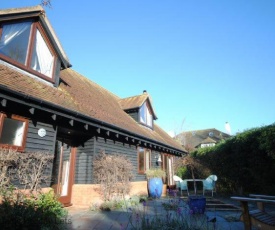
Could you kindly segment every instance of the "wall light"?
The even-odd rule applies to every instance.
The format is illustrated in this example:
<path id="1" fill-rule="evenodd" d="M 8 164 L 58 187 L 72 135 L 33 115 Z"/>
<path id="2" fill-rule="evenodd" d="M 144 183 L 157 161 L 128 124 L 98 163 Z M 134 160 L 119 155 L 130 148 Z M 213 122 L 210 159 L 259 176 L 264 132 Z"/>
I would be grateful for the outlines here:
<path id="1" fill-rule="evenodd" d="M 155 157 L 156 161 L 156 165 L 159 166 L 160 165 L 162 161 L 161 156 L 161 154 L 157 154 Z"/>

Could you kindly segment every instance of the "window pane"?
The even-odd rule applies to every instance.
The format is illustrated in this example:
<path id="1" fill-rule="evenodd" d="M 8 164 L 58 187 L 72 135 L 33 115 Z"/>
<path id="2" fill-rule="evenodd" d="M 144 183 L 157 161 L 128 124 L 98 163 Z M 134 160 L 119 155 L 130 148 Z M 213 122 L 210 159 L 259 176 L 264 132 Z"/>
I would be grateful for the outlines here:
<path id="1" fill-rule="evenodd" d="M 146 159 L 145 160 L 146 169 L 144 170 L 150 169 L 150 159 L 151 151 L 150 150 L 146 150 L 145 155 Z"/>
<path id="2" fill-rule="evenodd" d="M 32 57 L 31 68 L 49 77 L 52 77 L 52 72 L 53 68 L 54 58 L 41 34 L 39 30 L 37 30 L 36 35 L 34 46 L 34 49 Z"/>
<path id="3" fill-rule="evenodd" d="M 139 152 L 138 157 L 139 163 L 138 161 L 139 165 L 139 171 L 144 172 L 144 152 Z"/>
<path id="4" fill-rule="evenodd" d="M 146 113 L 147 117 L 147 125 L 151 127 L 152 127 L 152 116 L 148 108 L 146 106 L 146 110 L 147 114 Z"/>
<path id="5" fill-rule="evenodd" d="M 145 124 L 146 124 L 146 113 L 145 108 L 146 110 L 145 103 L 141 106 L 140 111 L 140 122 L 141 122 Z"/>
<path id="6" fill-rule="evenodd" d="M 138 171 L 140 172 L 144 172 L 145 167 L 144 169 L 145 162 L 144 153 L 144 148 L 140 147 L 138 149 Z"/>
<path id="7" fill-rule="evenodd" d="M 146 102 L 141 106 L 140 111 L 140 122 L 141 122 L 149 126 L 150 127 L 152 127 L 153 122 L 153 118 L 151 112 L 148 107 Z"/>
<path id="8" fill-rule="evenodd" d="M 21 62 L 19 63 L 25 64 L 26 62 L 27 53 L 29 38 L 31 26 L 31 22 L 21 22 L 23 23 L 9 24 L 4 24 L 3 27 L 2 34 L 0 42 L 0 53 L 1 53 L 11 58 L 16 61 Z"/>
<path id="9" fill-rule="evenodd" d="M 18 146 L 22 146 L 22 143 L 24 131 L 24 127 L 25 123 L 21 121 L 8 118 L 4 118 L 4 120 L 2 132 L 1 136 L 0 141 L 1 144 L 5 144 Z"/>

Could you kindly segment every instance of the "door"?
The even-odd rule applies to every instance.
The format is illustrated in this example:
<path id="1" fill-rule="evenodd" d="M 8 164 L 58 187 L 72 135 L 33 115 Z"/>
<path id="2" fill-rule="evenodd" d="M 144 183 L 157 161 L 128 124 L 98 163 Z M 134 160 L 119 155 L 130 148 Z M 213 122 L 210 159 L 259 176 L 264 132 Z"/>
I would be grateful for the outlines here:
<path id="1" fill-rule="evenodd" d="M 74 176 L 76 149 L 75 147 L 72 147 L 67 144 L 57 141 L 56 146 L 56 156 L 54 165 L 55 169 L 54 171 L 56 176 L 55 177 L 56 180 L 55 185 L 55 192 L 57 196 L 58 194 L 59 200 L 64 206 L 68 206 L 72 205 L 71 202 L 72 188 L 74 181 Z"/>
<path id="2" fill-rule="evenodd" d="M 167 172 L 168 175 L 167 176 L 168 181 L 168 185 L 172 185 L 174 184 L 173 179 L 173 173 L 174 175 L 173 168 L 173 158 L 174 157 L 170 156 L 169 155 L 167 165 L 167 170 L 166 168 Z"/>
<path id="3" fill-rule="evenodd" d="M 168 155 L 163 155 L 163 166 L 162 166 L 163 168 L 166 172 L 167 173 L 166 182 L 167 185 L 172 185 L 174 184 L 173 177 L 174 174 L 173 169 L 173 157 Z"/>

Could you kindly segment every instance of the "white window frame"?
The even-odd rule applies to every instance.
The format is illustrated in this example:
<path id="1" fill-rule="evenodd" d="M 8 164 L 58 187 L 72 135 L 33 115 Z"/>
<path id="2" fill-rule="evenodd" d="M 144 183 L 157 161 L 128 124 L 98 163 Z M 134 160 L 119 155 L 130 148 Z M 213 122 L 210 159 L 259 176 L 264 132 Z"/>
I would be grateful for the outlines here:
<path id="1" fill-rule="evenodd" d="M 142 106 L 140 107 L 139 112 L 139 119 L 140 123 L 141 123 L 151 128 L 153 127 L 153 116 L 152 111 L 149 107 L 147 102 L 148 101 L 144 102 Z"/>

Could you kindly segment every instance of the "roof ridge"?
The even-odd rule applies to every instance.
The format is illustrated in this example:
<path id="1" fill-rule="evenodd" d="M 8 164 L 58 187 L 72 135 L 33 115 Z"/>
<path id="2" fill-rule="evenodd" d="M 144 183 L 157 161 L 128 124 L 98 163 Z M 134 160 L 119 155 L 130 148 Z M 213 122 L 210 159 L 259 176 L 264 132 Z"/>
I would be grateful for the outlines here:
<path id="1" fill-rule="evenodd" d="M 17 7 L 4 9 L 0 9 L 0 14 L 8 14 L 19 13 L 23 11 L 26 12 L 37 10 L 44 11 L 44 8 L 40 5 L 34 5 L 36 6 L 21 7 Z"/>
<path id="2" fill-rule="evenodd" d="M 123 100 L 132 98 L 137 97 L 144 96 L 146 95 L 144 94 L 139 94 L 141 95 L 129 96 L 131 97 L 120 98 L 120 100 Z M 148 97 L 149 95 L 148 93 L 146 96 Z"/>

